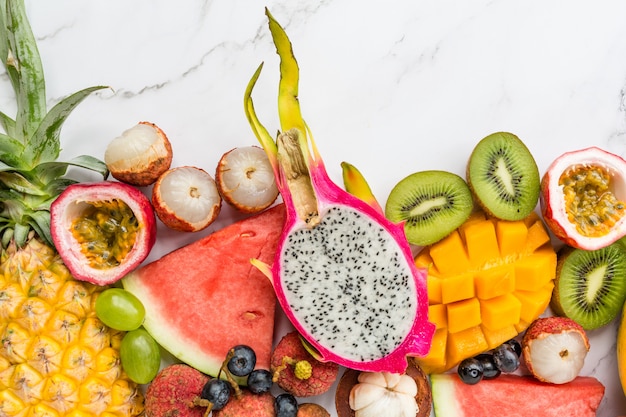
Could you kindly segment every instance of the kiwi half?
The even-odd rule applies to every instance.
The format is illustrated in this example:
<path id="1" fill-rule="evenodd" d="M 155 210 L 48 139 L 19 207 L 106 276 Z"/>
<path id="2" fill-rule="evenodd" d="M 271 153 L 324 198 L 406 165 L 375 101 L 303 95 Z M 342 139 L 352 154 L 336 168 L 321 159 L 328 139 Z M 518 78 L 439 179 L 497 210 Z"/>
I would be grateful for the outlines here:
<path id="1" fill-rule="evenodd" d="M 487 213 L 500 219 L 513 221 L 525 219 L 534 209 L 538 202 L 540 191 L 540 175 L 535 159 L 522 141 L 516 135 L 506 132 L 498 132 L 483 138 L 475 147 L 469 159 L 467 167 L 467 180 L 471 190 L 479 203 Z"/>
<path id="2" fill-rule="evenodd" d="M 404 178 L 391 190 L 385 206 L 385 214 L 388 219 L 394 222 L 403 222 L 406 236 L 409 243 L 419 246 L 425 246 L 439 241 L 461 225 L 470 215 L 473 209 L 473 201 L 471 191 L 463 178 L 455 174 L 445 171 L 431 170 L 414 173 Z"/>
<path id="3" fill-rule="evenodd" d="M 626 299 L 626 249 L 619 241 L 604 248 L 590 251 L 568 247 L 562 248 L 558 255 L 557 272 L 553 293 L 550 306 L 555 314 L 570 318 L 577 322 L 586 330 L 598 328 L 610 322 L 620 313 Z"/>

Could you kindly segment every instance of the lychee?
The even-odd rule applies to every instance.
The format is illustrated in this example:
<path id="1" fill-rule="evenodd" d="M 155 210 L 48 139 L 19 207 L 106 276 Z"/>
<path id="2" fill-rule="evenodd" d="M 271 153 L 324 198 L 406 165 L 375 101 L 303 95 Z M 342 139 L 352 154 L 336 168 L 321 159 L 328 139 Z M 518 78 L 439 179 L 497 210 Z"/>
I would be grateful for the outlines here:
<path id="1" fill-rule="evenodd" d="M 204 407 L 195 406 L 194 401 L 200 394 L 209 377 L 194 368 L 184 364 L 174 364 L 163 368 L 148 387 L 145 396 L 145 413 L 146 417 L 165 417 L 175 415 L 179 417 L 202 417 L 205 411 Z"/>
<path id="2" fill-rule="evenodd" d="M 539 380 L 556 384 L 562 384 L 572 381 L 580 372 L 584 364 L 585 358 L 590 348 L 589 340 L 584 329 L 572 319 L 561 317 L 544 317 L 536 320 L 529 326 L 522 340 L 522 350 L 524 359 L 529 372 Z"/>
<path id="3" fill-rule="evenodd" d="M 281 388 L 297 397 L 305 397 L 319 395 L 329 390 L 337 378 L 340 367 L 336 363 L 319 361 L 306 350 L 297 331 L 292 331 L 283 336 L 274 350 L 271 357 L 271 370 L 274 375 L 274 380 Z"/>

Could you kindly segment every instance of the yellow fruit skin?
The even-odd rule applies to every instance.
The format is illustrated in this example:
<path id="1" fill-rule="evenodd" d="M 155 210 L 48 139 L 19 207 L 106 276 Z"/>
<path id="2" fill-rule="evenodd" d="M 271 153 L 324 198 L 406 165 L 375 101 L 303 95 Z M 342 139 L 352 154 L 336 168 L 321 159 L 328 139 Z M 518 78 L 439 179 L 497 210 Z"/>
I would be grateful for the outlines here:
<path id="1" fill-rule="evenodd" d="M 494 348 L 525 330 L 531 322 L 542 314 L 549 304 L 556 274 L 556 255 L 545 227 L 539 217 L 534 213 L 524 220 L 512 222 L 491 218 L 480 212 L 476 212 L 457 230 L 442 240 L 422 250 L 416 257 L 415 262 L 418 267 L 427 268 L 429 272 L 427 284 L 429 303 L 429 318 L 437 328 L 430 354 L 413 360 L 427 373 L 438 373 L 451 369 L 464 359 Z"/>
<path id="2" fill-rule="evenodd" d="M 626 314 L 626 303 L 623 308 L 620 325 L 618 330 L 617 337 L 617 342 L 616 351 L 618 367 L 619 376 L 621 384 L 623 391 L 626 396 Z"/>

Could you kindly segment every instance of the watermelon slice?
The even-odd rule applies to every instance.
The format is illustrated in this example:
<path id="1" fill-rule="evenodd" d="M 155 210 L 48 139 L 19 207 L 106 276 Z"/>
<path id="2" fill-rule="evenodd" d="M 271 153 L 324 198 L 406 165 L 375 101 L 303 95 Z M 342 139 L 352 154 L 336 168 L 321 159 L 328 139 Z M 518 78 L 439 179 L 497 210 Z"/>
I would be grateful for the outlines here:
<path id="1" fill-rule="evenodd" d="M 604 395 L 605 387 L 594 377 L 578 377 L 571 382 L 558 385 L 541 382 L 530 376 L 520 376 L 512 374 L 503 374 L 494 379 L 481 381 L 473 386 L 462 382 L 456 374 L 432 374 L 431 379 L 434 412 L 437 417 L 480 417 L 487 416 L 510 417 L 593 417 Z"/>
<path id="2" fill-rule="evenodd" d="M 124 288 L 134 294 L 143 302 L 146 312 L 144 326 L 160 345 L 181 361 L 209 375 L 216 375 L 229 349 L 238 344 L 246 344 L 253 348 L 257 356 L 257 368 L 269 369 L 276 307 L 276 299 L 271 283 L 250 261 L 253 257 L 265 262 L 272 262 L 285 219 L 285 211 L 282 204 L 256 215 L 232 224 L 137 269 L 122 280 Z"/>

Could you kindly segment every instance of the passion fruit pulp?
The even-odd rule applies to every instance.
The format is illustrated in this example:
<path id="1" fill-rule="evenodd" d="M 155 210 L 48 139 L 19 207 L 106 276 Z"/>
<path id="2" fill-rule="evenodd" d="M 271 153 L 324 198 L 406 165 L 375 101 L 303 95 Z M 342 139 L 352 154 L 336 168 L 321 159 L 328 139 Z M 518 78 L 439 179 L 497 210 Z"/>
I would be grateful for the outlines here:
<path id="1" fill-rule="evenodd" d="M 587 250 L 595 250 L 609 245 L 626 235 L 626 161 L 619 156 L 595 147 L 591 147 L 563 154 L 552 163 L 542 178 L 541 191 L 541 207 L 545 221 L 555 236 L 570 246 Z"/>
<path id="2" fill-rule="evenodd" d="M 149 200 L 142 192 L 132 186 L 118 182 L 104 181 L 103 182 L 74 184 L 67 187 L 51 205 L 51 228 L 52 239 L 61 258 L 75 278 L 99 285 L 106 285 L 116 282 L 140 264 L 149 254 L 156 241 L 156 218 Z"/>

